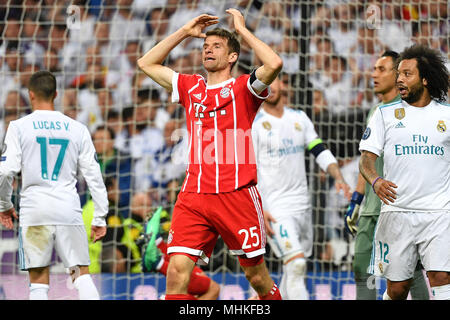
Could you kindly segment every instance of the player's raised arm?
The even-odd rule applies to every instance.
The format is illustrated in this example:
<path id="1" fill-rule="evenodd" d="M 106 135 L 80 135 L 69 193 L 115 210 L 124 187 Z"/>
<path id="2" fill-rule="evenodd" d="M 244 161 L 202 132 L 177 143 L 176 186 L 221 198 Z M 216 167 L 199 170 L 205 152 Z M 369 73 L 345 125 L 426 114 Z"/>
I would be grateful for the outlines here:
<path id="1" fill-rule="evenodd" d="M 237 33 L 242 36 L 243 40 L 253 49 L 257 57 L 262 61 L 263 65 L 256 70 L 256 78 L 262 82 L 267 86 L 271 84 L 281 70 L 283 65 L 281 57 L 273 51 L 271 47 L 266 44 L 251 33 L 246 27 L 244 18 L 238 10 L 231 8 L 225 11 L 233 17 L 234 27 Z M 254 88 L 257 93 L 261 93 L 264 89 Z"/>
<path id="2" fill-rule="evenodd" d="M 151 78 L 167 90 L 172 92 L 172 80 L 173 70 L 167 67 L 162 65 L 169 53 L 180 43 L 185 39 L 189 37 L 205 38 L 207 36 L 203 33 L 203 29 L 211 25 L 218 23 L 218 17 L 206 14 L 202 14 L 192 20 L 160 42 L 146 53 L 146 54 L 137 61 L 140 68 Z"/>

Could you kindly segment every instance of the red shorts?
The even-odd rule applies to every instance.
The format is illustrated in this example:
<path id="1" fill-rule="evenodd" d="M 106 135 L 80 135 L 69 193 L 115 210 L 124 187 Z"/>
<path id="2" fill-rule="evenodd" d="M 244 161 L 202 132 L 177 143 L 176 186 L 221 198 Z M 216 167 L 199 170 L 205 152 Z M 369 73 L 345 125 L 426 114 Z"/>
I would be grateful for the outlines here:
<path id="1" fill-rule="evenodd" d="M 200 264 L 207 264 L 220 234 L 231 254 L 240 256 L 241 265 L 255 265 L 263 261 L 254 257 L 262 256 L 265 252 L 266 238 L 261 199 L 256 186 L 242 188 L 233 192 L 214 194 L 180 192 L 173 211 L 171 227 L 168 239 L 168 254 L 180 253 L 188 255 L 191 259 Z"/>

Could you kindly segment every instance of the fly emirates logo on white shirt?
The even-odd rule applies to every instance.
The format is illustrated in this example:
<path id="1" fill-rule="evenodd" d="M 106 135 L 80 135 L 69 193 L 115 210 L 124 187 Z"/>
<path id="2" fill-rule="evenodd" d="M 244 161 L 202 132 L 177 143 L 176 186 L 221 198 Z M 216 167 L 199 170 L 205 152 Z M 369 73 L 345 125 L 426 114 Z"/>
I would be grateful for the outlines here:
<path id="1" fill-rule="evenodd" d="M 418 134 L 411 134 L 411 144 L 395 144 L 394 147 L 395 148 L 394 153 L 396 156 L 413 155 L 427 155 L 444 156 L 445 152 L 444 146 L 435 145 L 431 143 L 429 136 Z"/>

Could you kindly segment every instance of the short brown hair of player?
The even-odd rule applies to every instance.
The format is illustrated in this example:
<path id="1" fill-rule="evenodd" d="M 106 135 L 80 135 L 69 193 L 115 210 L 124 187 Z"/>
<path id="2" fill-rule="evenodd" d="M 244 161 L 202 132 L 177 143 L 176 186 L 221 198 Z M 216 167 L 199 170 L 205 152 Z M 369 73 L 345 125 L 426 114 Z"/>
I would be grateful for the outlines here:
<path id="1" fill-rule="evenodd" d="M 51 101 L 55 97 L 56 91 L 56 79 L 53 74 L 47 71 L 43 70 L 37 72 L 32 75 L 29 81 L 28 85 L 28 89 L 41 99 L 47 101 Z"/>
<path id="2" fill-rule="evenodd" d="M 221 38 L 227 39 L 228 53 L 236 52 L 239 57 L 240 51 L 240 44 L 237 38 L 236 33 L 233 33 L 225 29 L 221 28 L 215 28 L 206 32 L 206 37 L 211 36 L 217 36 Z M 236 62 L 230 67 L 233 68 L 233 67 Z"/>

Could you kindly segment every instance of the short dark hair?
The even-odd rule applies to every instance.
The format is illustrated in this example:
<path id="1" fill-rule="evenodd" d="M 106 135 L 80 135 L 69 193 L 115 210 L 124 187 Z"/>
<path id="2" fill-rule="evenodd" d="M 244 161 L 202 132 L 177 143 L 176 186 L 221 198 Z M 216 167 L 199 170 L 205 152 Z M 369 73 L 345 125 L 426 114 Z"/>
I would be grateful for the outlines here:
<path id="1" fill-rule="evenodd" d="M 54 75 L 48 71 L 42 70 L 43 71 L 38 71 L 32 75 L 29 81 L 28 85 L 28 89 L 37 95 L 38 97 L 47 101 L 53 100 L 55 96 L 56 92 L 56 79 Z"/>
<path id="2" fill-rule="evenodd" d="M 388 50 L 384 52 L 381 56 L 382 57 L 391 57 L 393 61 L 394 65 L 395 65 L 397 60 L 400 56 L 396 51 Z"/>
<path id="3" fill-rule="evenodd" d="M 419 73 L 419 78 L 428 80 L 426 87 L 432 99 L 435 99 L 440 102 L 446 101 L 447 93 L 450 84 L 449 81 L 449 73 L 445 64 L 444 59 L 440 52 L 438 51 L 422 45 L 414 45 L 407 48 L 401 53 L 396 65 L 397 70 L 400 62 L 407 59 L 415 59 L 417 62 L 417 66 Z"/>
<path id="4" fill-rule="evenodd" d="M 240 44 L 237 38 L 237 37 L 236 33 L 234 33 L 222 28 L 215 28 L 206 32 L 206 37 L 211 36 L 217 36 L 221 38 L 227 39 L 228 52 L 230 53 L 235 52 L 239 55 L 240 55 Z M 231 66 L 231 70 L 233 68 L 236 62 Z"/>

